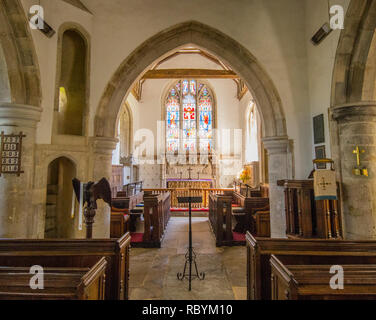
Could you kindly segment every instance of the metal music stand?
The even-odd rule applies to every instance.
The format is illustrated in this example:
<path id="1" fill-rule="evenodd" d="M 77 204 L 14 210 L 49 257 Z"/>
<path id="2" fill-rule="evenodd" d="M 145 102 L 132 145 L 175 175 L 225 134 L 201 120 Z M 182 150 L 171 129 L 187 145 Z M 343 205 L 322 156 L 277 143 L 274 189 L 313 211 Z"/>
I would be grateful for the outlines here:
<path id="1" fill-rule="evenodd" d="M 178 273 L 177 276 L 178 280 L 189 279 L 189 292 L 192 288 L 191 283 L 193 277 L 201 280 L 205 280 L 205 273 L 199 273 L 196 261 L 196 254 L 193 249 L 192 242 L 192 203 L 202 203 L 203 200 L 202 197 L 177 197 L 178 203 L 189 203 L 189 247 L 187 252 L 185 256 L 186 261 L 185 262 L 184 269 L 183 273 Z M 193 263 L 195 268 L 195 273 L 196 274 L 192 275 L 192 269 Z M 187 272 L 187 265 L 189 265 L 188 275 Z"/>

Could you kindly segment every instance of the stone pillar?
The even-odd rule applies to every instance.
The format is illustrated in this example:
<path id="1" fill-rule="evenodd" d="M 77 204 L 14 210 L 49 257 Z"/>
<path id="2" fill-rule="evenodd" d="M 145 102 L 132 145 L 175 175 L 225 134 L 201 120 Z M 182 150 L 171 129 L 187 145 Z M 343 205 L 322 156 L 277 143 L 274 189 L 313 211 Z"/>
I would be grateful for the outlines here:
<path id="1" fill-rule="evenodd" d="M 284 192 L 283 188 L 277 186 L 277 181 L 279 180 L 292 178 L 292 165 L 289 155 L 289 150 L 290 142 L 287 137 L 269 137 L 263 139 L 264 146 L 268 153 L 269 171 L 270 205 L 271 233 L 272 238 L 286 238 L 286 226 L 285 207 Z"/>
<path id="2" fill-rule="evenodd" d="M 344 236 L 348 239 L 376 239 L 376 135 L 376 101 L 372 104 L 363 102 L 336 107 L 332 109 L 333 119 L 337 121 L 338 126 L 339 160 L 338 164 L 342 181 L 342 213 L 344 228 Z M 356 164 L 356 156 L 352 151 L 358 146 L 366 151 L 361 156 L 361 165 L 368 168 L 369 173 L 369 177 L 359 176 L 355 176 L 352 171 Z"/>
<path id="3" fill-rule="evenodd" d="M 37 230 L 38 216 L 33 203 L 34 164 L 35 138 L 37 124 L 40 120 L 42 109 L 39 107 L 25 105 L 6 103 L 0 103 L 0 132 L 7 134 L 18 134 L 22 131 L 26 136 L 22 142 L 22 157 L 21 168 L 24 172 L 19 176 L 11 174 L 3 174 L 0 178 L 0 238 L 35 238 Z"/>
<path id="4" fill-rule="evenodd" d="M 112 154 L 113 150 L 115 150 L 118 139 L 112 138 L 97 137 L 92 139 L 93 157 L 93 173 L 92 177 L 93 181 L 98 181 L 104 177 L 109 180 L 112 174 Z M 108 205 L 101 200 L 97 201 L 98 208 L 96 213 L 95 220 L 93 227 L 93 238 L 110 238 L 110 209 Z"/>

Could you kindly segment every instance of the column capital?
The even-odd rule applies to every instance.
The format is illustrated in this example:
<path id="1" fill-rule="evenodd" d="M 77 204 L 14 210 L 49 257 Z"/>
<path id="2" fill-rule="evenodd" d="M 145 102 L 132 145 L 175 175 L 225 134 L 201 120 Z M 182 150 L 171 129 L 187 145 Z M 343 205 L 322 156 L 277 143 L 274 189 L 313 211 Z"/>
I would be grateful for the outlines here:
<path id="1" fill-rule="evenodd" d="M 41 120 L 42 108 L 40 107 L 28 105 L 9 103 L 0 103 L 0 126 L 12 126 L 30 128 L 36 128 L 38 122 Z"/>
<path id="2" fill-rule="evenodd" d="M 113 150 L 117 149 L 116 148 L 116 144 L 120 141 L 116 138 L 104 137 L 93 137 L 92 139 L 91 137 L 91 142 L 93 149 L 94 153 L 106 154 L 107 155 L 112 155 Z"/>
<path id="3" fill-rule="evenodd" d="M 269 154 L 287 154 L 289 151 L 290 145 L 290 141 L 287 136 L 276 136 L 274 137 L 266 137 L 262 139 L 265 149 L 267 150 Z"/>
<path id="4" fill-rule="evenodd" d="M 355 102 L 337 106 L 331 108 L 332 112 L 333 119 L 340 122 L 344 121 L 348 121 L 355 118 L 368 120 L 373 121 L 376 117 L 376 101 L 369 101 L 365 102 L 364 101 L 360 102 Z"/>

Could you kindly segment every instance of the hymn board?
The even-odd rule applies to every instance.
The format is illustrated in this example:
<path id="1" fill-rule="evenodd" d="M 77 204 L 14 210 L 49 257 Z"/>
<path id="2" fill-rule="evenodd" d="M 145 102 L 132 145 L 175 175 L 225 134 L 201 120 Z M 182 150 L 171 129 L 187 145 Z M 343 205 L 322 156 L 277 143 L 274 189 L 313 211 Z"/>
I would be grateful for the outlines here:
<path id="1" fill-rule="evenodd" d="M 1 164 L 0 169 L 0 176 L 3 174 L 15 174 L 19 177 L 22 172 L 21 167 L 22 142 L 22 140 L 26 136 L 21 132 L 18 134 L 11 134 L 7 135 L 1 132 L 0 149 L 1 149 L 0 156 L 0 160 Z"/>

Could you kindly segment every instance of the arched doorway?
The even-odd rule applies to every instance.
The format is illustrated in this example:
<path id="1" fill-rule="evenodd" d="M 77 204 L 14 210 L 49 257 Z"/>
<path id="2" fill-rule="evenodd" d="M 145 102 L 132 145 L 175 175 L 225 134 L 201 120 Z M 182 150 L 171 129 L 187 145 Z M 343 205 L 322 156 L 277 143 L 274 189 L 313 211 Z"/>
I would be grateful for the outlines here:
<path id="1" fill-rule="evenodd" d="M 45 225 L 45 238 L 74 238 L 74 217 L 71 216 L 73 187 L 72 186 L 72 180 L 76 175 L 76 166 L 71 160 L 65 157 L 60 157 L 51 162 L 48 167 L 47 190 Z"/>
<path id="2" fill-rule="evenodd" d="M 265 147 L 269 154 L 269 172 L 272 230 L 272 235 L 278 237 L 285 235 L 285 226 L 283 192 L 277 188 L 276 183 L 278 179 L 292 178 L 292 163 L 288 160 L 289 144 L 285 119 L 280 98 L 272 81 L 252 54 L 239 43 L 216 29 L 195 21 L 190 21 L 172 27 L 157 34 L 143 43 L 129 56 L 122 63 L 110 81 L 101 99 L 96 113 L 94 133 L 96 137 L 100 137 L 106 146 L 115 137 L 117 116 L 124 99 L 129 94 L 134 83 L 141 78 L 148 67 L 174 50 L 185 45 L 193 45 L 204 50 L 216 56 L 229 65 L 242 78 L 252 94 L 259 109 L 264 124 L 263 129 L 263 139 Z"/>
<path id="3" fill-rule="evenodd" d="M 332 153 L 338 169 L 338 176 L 342 186 L 342 208 L 344 231 L 346 238 L 353 239 L 376 239 L 376 201 L 373 196 L 375 192 L 375 178 L 376 166 L 374 160 L 376 156 L 376 142 L 374 142 L 374 132 L 376 132 L 376 36 L 375 32 L 376 24 L 376 2 L 369 0 L 352 0 L 347 11 L 345 22 L 345 28 L 341 33 L 335 60 L 332 85 L 331 111 L 332 117 L 331 121 Z M 353 151 L 358 147 L 365 152 L 361 156 L 361 168 L 367 168 L 369 172 L 369 177 L 354 174 L 353 169 L 358 165 Z"/>

